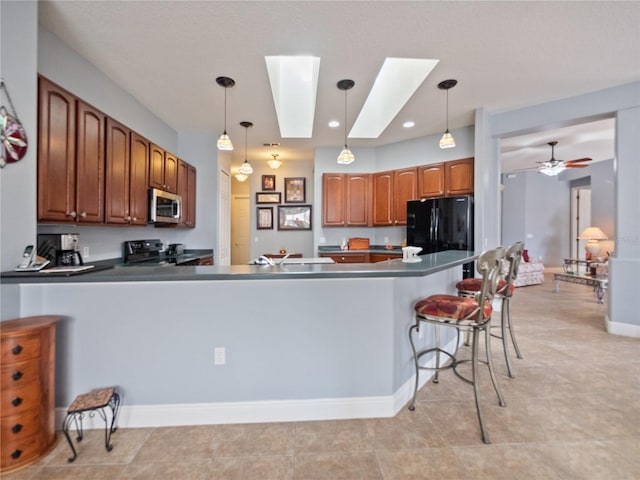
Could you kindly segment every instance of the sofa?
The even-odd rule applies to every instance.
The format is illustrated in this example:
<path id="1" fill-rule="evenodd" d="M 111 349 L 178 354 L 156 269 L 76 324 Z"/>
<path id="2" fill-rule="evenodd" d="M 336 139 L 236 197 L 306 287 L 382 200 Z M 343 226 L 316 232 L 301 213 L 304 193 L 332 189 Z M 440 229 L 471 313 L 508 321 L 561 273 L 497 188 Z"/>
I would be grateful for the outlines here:
<path id="1" fill-rule="evenodd" d="M 527 286 L 529 285 L 542 284 L 544 280 L 544 264 L 538 260 L 530 258 L 528 262 L 523 259 L 519 265 L 517 277 L 514 282 L 515 287 Z M 503 261 L 502 270 L 503 275 L 508 274 L 509 264 L 507 261 Z"/>

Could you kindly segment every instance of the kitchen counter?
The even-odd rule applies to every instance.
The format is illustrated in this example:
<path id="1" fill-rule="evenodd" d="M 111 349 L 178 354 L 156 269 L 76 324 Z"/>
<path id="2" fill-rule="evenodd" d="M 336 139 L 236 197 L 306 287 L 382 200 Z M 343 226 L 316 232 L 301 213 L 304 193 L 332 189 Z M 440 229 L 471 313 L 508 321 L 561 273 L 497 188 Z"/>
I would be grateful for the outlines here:
<path id="1" fill-rule="evenodd" d="M 52 277 L 45 273 L 31 272 L 2 274 L 1 280 L 3 284 L 58 283 L 74 283 L 162 281 L 245 280 L 258 280 L 300 278 L 362 278 L 385 277 L 418 277 L 428 275 L 472 261 L 476 258 L 475 252 L 459 251 L 447 251 L 420 256 L 421 261 L 416 263 L 405 263 L 400 259 L 372 264 L 368 263 L 356 264 L 287 264 L 271 266 L 255 265 L 205 266 L 184 266 L 176 269 L 169 265 L 160 266 L 126 265 L 120 263 L 112 263 L 114 268 L 95 272 L 89 271 L 78 275 L 59 277 Z M 93 262 L 97 265 L 106 265 L 113 261 Z"/>
<path id="2" fill-rule="evenodd" d="M 338 254 L 361 253 L 397 254 L 402 257 L 402 247 L 398 246 L 393 246 L 393 248 L 387 248 L 383 245 L 370 245 L 370 249 L 343 250 L 340 246 L 336 245 L 318 246 L 318 254 Z"/>
<path id="3" fill-rule="evenodd" d="M 462 265 L 476 258 L 476 252 L 447 251 L 422 256 L 419 263 L 403 263 L 401 259 L 374 264 L 312 264 L 161 267 L 121 267 L 69 277 L 38 277 L 2 278 L 2 293 L 20 306 L 13 317 L 52 314 L 62 317 L 57 329 L 56 398 L 58 425 L 76 394 L 101 385 L 117 385 L 126 399 L 118 420 L 120 428 L 180 425 L 386 417 L 394 416 L 411 397 L 414 379 L 413 359 L 406 331 L 415 322 L 414 303 L 425 296 L 437 293 L 456 294 L 455 284 L 462 276 Z M 441 347 L 454 351 L 457 332 L 453 329 L 439 329 Z M 434 345 L 433 329 L 425 329 L 416 346 L 421 349 Z M 424 362 L 434 361 L 425 355 Z"/>

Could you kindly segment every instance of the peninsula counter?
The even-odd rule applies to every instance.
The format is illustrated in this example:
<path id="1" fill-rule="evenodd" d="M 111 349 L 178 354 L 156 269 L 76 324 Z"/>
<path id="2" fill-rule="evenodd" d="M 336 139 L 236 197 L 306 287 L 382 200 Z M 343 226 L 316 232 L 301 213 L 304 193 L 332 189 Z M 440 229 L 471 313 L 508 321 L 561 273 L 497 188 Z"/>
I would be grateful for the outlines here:
<path id="1" fill-rule="evenodd" d="M 400 260 L 371 264 L 314 264 L 271 266 L 122 267 L 69 277 L 2 278 L 4 292 L 20 297 L 20 316 L 61 315 L 57 336 L 56 404 L 61 414 L 77 394 L 101 387 L 118 386 L 123 395 L 123 407 L 119 423 L 123 427 L 375 417 L 393 416 L 408 400 L 412 391 L 413 363 L 406 332 L 414 320 L 412 305 L 421 297 L 436 293 L 455 293 L 454 285 L 461 277 L 462 265 L 478 257 L 475 252 L 450 251 L 422 256 L 420 263 L 404 263 Z M 442 344 L 455 344 L 455 333 L 443 333 Z M 420 341 L 433 345 L 432 332 L 426 332 Z"/>

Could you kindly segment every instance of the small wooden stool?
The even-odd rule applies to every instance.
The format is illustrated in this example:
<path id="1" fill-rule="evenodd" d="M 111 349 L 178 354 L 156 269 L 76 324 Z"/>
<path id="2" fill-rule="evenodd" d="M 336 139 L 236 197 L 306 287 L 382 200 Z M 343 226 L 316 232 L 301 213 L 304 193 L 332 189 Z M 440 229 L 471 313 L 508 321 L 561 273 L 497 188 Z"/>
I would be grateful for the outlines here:
<path id="1" fill-rule="evenodd" d="M 77 457 L 77 453 L 69 434 L 69 429 L 72 422 L 74 422 L 76 427 L 78 443 L 83 439 L 83 432 L 82 421 L 87 411 L 92 418 L 97 411 L 105 422 L 105 447 L 107 451 L 111 451 L 113 447 L 110 442 L 111 434 L 116 431 L 115 422 L 120 404 L 120 398 L 114 387 L 110 387 L 96 390 L 83 394 L 77 396 L 70 406 L 64 419 L 62 429 L 68 441 L 73 453 L 73 457 L 69 458 L 67 462 L 73 462 Z M 111 425 L 109 426 L 107 411 L 108 406 L 111 410 Z"/>

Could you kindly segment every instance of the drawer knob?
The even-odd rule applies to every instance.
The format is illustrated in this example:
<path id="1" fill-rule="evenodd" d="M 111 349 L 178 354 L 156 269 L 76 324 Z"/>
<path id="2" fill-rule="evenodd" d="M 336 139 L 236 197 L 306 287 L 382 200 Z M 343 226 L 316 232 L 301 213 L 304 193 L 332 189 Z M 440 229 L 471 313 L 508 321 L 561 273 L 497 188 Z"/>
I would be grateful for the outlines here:
<path id="1" fill-rule="evenodd" d="M 18 449 L 11 453 L 12 460 L 13 459 L 17 459 L 21 456 L 22 452 L 22 450 Z"/>
<path id="2" fill-rule="evenodd" d="M 22 404 L 23 403 L 23 399 L 20 397 L 15 397 L 17 398 L 13 399 L 11 403 L 16 407 Z"/>
<path id="3" fill-rule="evenodd" d="M 12 379 L 15 381 L 17 381 L 23 377 L 23 373 L 21 371 L 17 371 L 12 375 Z"/>
<path id="4" fill-rule="evenodd" d="M 23 349 L 24 348 L 20 345 L 16 345 L 12 350 L 12 353 L 15 355 L 17 355 L 21 353 Z"/>
<path id="5" fill-rule="evenodd" d="M 11 430 L 13 433 L 17 433 L 21 431 L 23 427 L 20 423 L 16 424 L 11 428 Z"/>

